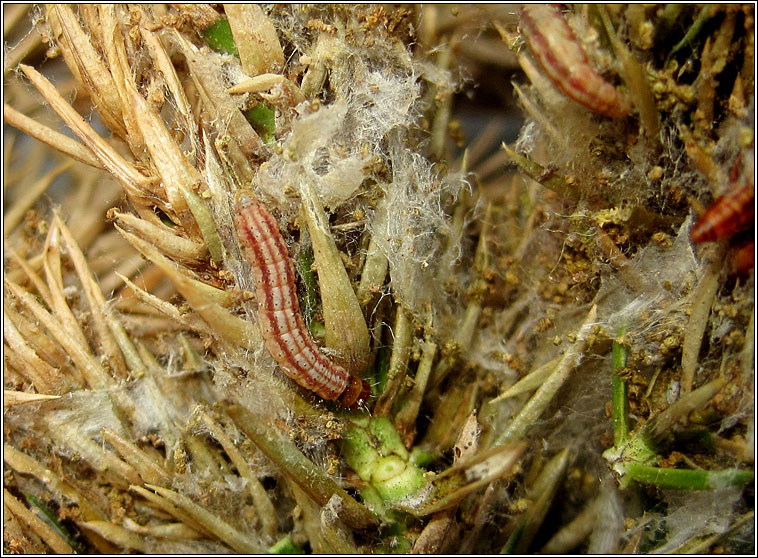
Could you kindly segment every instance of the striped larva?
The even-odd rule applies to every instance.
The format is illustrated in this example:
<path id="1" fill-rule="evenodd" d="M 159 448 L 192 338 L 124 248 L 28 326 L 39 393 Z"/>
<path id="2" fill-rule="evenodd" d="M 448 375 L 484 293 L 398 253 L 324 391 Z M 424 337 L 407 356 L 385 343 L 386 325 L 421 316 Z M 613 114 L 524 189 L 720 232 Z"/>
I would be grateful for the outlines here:
<path id="1" fill-rule="evenodd" d="M 754 219 L 754 186 L 751 178 L 742 185 L 727 192 L 716 200 L 699 219 L 691 231 L 691 239 L 696 243 L 713 241 L 728 237 L 739 231 Z"/>
<path id="2" fill-rule="evenodd" d="M 700 217 L 693 227 L 690 234 L 692 241 L 696 243 L 717 241 L 729 237 L 746 228 L 748 224 L 754 222 L 754 181 L 752 159 L 746 169 L 743 165 L 743 159 L 741 154 L 729 170 L 729 186 L 726 192 L 715 201 Z M 742 274 L 754 268 L 754 242 L 750 241 L 733 251 L 731 268 L 737 273 Z"/>
<path id="3" fill-rule="evenodd" d="M 285 373 L 296 382 L 327 400 L 337 400 L 346 407 L 355 407 L 370 397 L 370 389 L 367 383 L 349 373 L 342 367 L 330 361 L 318 348 L 307 330 L 300 312 L 295 283 L 295 269 L 275 219 L 250 191 L 237 192 L 235 222 L 239 241 L 252 268 L 258 303 L 258 322 L 267 350 Z"/>
<path id="4" fill-rule="evenodd" d="M 631 101 L 627 95 L 617 89 L 603 78 L 590 64 L 585 53 L 573 32 L 565 20 L 559 6 L 550 4 L 528 4 L 521 7 L 521 21 L 522 33 L 535 57 L 552 83 L 570 98 L 594 112 L 615 118 L 622 118 L 628 115 L 631 109 Z"/>

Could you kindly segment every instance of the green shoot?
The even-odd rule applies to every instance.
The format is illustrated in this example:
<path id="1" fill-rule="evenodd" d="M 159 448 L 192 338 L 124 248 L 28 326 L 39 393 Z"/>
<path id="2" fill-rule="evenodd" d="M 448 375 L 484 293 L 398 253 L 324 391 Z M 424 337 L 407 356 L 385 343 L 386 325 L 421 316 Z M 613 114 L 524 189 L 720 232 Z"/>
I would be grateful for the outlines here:
<path id="1" fill-rule="evenodd" d="M 301 305 L 306 326 L 314 337 L 323 337 L 324 333 L 324 326 L 313 319 L 318 306 L 319 297 L 314 273 L 312 269 L 313 259 L 313 253 L 311 247 L 303 247 L 295 260 L 295 267 L 302 280 L 305 287 L 305 291 L 301 297 Z M 313 330 L 318 330 L 319 335 Z M 304 230 L 304 234 L 308 234 Z"/>
<path id="2" fill-rule="evenodd" d="M 295 544 L 290 535 L 288 534 L 282 538 L 269 548 L 268 551 L 271 554 L 302 554 L 303 550 L 299 546 Z"/>
<path id="3" fill-rule="evenodd" d="M 612 348 L 612 414 L 614 437 L 614 442 L 617 448 L 623 445 L 627 442 L 629 432 L 628 415 L 628 390 L 627 383 L 623 380 L 619 374 L 626 365 L 628 357 L 628 349 L 619 343 L 618 340 L 614 340 Z M 626 328 L 621 328 L 618 333 L 619 338 L 624 335 Z"/>
<path id="4" fill-rule="evenodd" d="M 626 474 L 630 479 L 641 483 L 654 485 L 660 488 L 692 490 L 717 489 L 732 486 L 740 486 L 748 483 L 753 480 L 754 475 L 752 471 L 735 469 L 729 469 L 721 471 L 682 469 L 669 469 L 643 465 L 636 463 L 627 463 L 626 468 Z"/>
<path id="5" fill-rule="evenodd" d="M 239 56 L 233 37 L 228 19 L 224 17 L 219 17 L 212 25 L 203 30 L 202 34 L 209 47 L 218 52 Z"/>
<path id="6" fill-rule="evenodd" d="M 80 554 L 86 552 L 81 545 L 69 532 L 67 528 L 59 521 L 55 513 L 40 500 L 35 496 L 31 494 L 24 494 L 26 500 L 32 509 L 36 511 L 38 516 L 47 524 L 68 544 L 73 548 L 76 553 Z"/>
<path id="7" fill-rule="evenodd" d="M 275 111 L 262 103 L 258 103 L 250 109 L 243 112 L 246 118 L 265 143 L 270 143 L 274 141 L 275 125 Z"/>

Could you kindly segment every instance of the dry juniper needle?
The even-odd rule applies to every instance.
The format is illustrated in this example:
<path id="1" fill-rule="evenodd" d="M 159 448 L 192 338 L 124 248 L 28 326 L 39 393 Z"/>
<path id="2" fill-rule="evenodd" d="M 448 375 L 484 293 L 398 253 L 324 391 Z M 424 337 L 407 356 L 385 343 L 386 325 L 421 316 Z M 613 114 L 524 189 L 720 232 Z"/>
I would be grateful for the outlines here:
<path id="1" fill-rule="evenodd" d="M 4 481 L 3 550 L 9 553 L 159 554 L 294 553 L 338 554 L 547 552 L 596 554 L 666 552 L 754 554 L 754 312 L 755 10 L 752 4 L 717 5 L 111 4 L 4 5 L 3 283 Z"/>

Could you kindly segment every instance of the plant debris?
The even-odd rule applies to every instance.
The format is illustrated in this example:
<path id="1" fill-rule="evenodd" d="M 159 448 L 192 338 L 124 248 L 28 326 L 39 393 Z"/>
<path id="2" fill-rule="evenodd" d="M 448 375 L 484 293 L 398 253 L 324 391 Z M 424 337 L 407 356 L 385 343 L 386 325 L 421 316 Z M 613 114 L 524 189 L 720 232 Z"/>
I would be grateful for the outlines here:
<path id="1" fill-rule="evenodd" d="M 755 366 L 754 317 L 755 12 L 752 4 L 728 5 L 290 5 L 5 5 L 4 194 L 4 551 L 8 553 L 494 553 L 754 553 Z M 361 389 L 336 401 L 325 400 L 282 373 L 275 342 L 286 345 L 292 363 L 323 358 Z M 267 219 L 250 218 L 262 243 L 276 237 L 276 251 L 237 237 L 235 199 L 244 189 Z M 271 317 L 259 321 L 259 304 L 281 305 L 285 290 L 302 343 Z M 298 263 L 268 272 L 287 257 Z M 244 254 L 259 249 L 253 268 Z"/>

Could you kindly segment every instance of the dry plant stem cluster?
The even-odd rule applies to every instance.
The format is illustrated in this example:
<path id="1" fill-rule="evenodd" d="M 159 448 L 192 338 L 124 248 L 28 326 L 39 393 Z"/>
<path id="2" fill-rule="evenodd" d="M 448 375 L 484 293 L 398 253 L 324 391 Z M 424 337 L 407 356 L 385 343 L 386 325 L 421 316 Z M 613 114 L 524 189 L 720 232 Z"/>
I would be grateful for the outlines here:
<path id="1" fill-rule="evenodd" d="M 104 5 L 6 6 L 4 193 L 4 550 L 9 552 L 274 553 L 590 552 L 750 551 L 754 374 L 754 269 L 747 255 L 754 218 L 754 9 L 750 6 L 493 6 Z M 508 73 L 526 120 L 515 142 L 502 143 L 503 125 L 494 120 L 464 143 L 455 93 Z"/>

